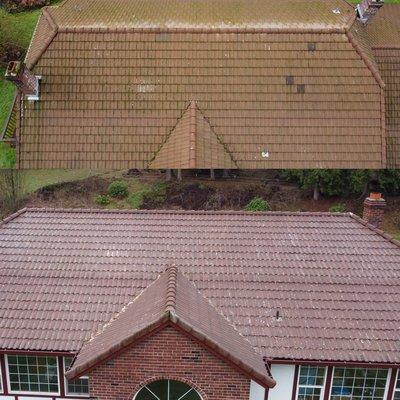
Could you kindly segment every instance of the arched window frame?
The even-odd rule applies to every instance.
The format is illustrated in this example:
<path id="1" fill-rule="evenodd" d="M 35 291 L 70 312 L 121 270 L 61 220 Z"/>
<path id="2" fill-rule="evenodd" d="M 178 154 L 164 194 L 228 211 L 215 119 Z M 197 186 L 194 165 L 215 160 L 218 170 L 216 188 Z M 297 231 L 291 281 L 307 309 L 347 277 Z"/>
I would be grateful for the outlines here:
<path id="1" fill-rule="evenodd" d="M 185 400 L 184 397 L 185 396 L 191 391 L 195 391 L 198 396 L 199 396 L 200 400 L 205 400 L 201 394 L 191 383 L 187 382 L 184 380 L 164 378 L 159 378 L 161 379 L 155 379 L 145 383 L 137 390 L 132 400 L 136 400 L 138 395 L 140 394 L 142 390 L 146 388 L 149 392 L 153 394 L 154 397 L 158 398 L 159 397 L 146 387 L 152 383 L 162 381 L 167 381 L 168 383 L 168 391 L 169 393 L 170 382 L 173 381 L 184 383 L 190 387 L 190 390 L 183 394 L 178 400 L 182 399 Z M 169 394 L 168 392 L 168 396 L 169 398 Z"/>

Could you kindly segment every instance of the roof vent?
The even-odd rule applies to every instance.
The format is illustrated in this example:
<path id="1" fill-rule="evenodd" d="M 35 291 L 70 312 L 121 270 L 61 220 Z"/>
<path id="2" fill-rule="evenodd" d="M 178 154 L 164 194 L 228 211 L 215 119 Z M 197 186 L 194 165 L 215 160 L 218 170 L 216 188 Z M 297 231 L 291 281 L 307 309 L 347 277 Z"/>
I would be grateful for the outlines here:
<path id="1" fill-rule="evenodd" d="M 294 83 L 294 76 L 289 75 L 291 76 L 286 76 L 286 85 L 293 85 Z"/>
<path id="2" fill-rule="evenodd" d="M 277 322 L 278 320 L 278 322 L 282 321 L 283 318 L 279 310 L 277 310 L 276 313 L 275 318 Z"/>
<path id="3" fill-rule="evenodd" d="M 305 92 L 305 84 L 300 84 L 298 85 L 297 86 L 297 93 L 300 94 L 304 94 Z"/>
<path id="4" fill-rule="evenodd" d="M 315 50 L 316 52 L 316 43 L 308 43 L 308 51 L 314 52 Z"/>
<path id="5" fill-rule="evenodd" d="M 5 78 L 11 82 L 16 85 L 19 90 L 26 95 L 28 100 L 34 101 L 39 100 L 39 83 L 41 78 L 40 76 L 36 76 L 27 68 L 25 64 L 19 61 L 11 61 L 8 65 L 5 74 Z"/>

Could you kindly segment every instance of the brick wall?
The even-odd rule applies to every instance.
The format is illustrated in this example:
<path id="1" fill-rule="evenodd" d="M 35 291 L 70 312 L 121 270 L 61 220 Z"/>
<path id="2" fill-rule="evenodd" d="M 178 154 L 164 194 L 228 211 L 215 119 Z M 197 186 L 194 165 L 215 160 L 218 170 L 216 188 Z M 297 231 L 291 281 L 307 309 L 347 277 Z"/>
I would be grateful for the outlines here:
<path id="1" fill-rule="evenodd" d="M 168 327 L 135 345 L 103 364 L 96 367 L 90 374 L 90 395 L 103 400 L 130 400 L 144 383 L 155 380 L 168 378 L 183 381 L 196 388 L 204 400 L 249 400 L 250 380 L 228 364 L 222 361 L 196 342 L 173 328 Z"/>

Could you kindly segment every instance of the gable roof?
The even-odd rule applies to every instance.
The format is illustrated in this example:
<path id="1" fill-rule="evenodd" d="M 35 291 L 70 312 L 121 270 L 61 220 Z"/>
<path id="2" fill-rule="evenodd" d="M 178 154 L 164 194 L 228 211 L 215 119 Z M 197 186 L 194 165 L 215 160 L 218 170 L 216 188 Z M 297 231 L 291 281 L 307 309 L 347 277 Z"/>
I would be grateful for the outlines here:
<path id="1" fill-rule="evenodd" d="M 381 75 L 386 84 L 385 93 L 385 109 L 387 136 L 388 168 L 400 168 L 400 4 L 385 4 L 371 20 L 366 27 L 366 31 L 368 35 L 370 44 L 373 50 L 374 56 L 377 61 Z"/>
<path id="2" fill-rule="evenodd" d="M 195 100 L 198 108 L 210 122 L 214 133 L 235 162 L 234 168 L 252 169 L 309 168 L 383 168 L 386 163 L 386 146 L 381 93 L 383 83 L 373 57 L 360 36 L 352 33 L 355 16 L 354 8 L 343 0 L 284 0 L 277 2 L 234 0 L 213 1 L 209 0 L 168 0 L 162 2 L 162 7 L 150 7 L 155 0 L 143 1 L 67 0 L 58 6 L 47 8 L 39 22 L 27 59 L 35 73 L 42 76 L 40 107 L 25 101 L 18 144 L 19 168 L 82 168 L 103 169 L 148 168 L 161 146 L 166 140 L 190 101 Z M 211 160 L 205 158 L 206 168 L 212 168 Z"/>
<path id="3" fill-rule="evenodd" d="M 197 107 L 196 102 L 191 101 L 179 120 L 156 154 L 154 160 L 149 164 L 150 168 L 159 169 L 169 168 L 176 169 L 204 169 L 206 168 L 225 169 L 238 168 L 229 152 L 214 132 L 208 121 Z"/>
<path id="4" fill-rule="evenodd" d="M 261 355 L 257 354 L 249 342 L 199 293 L 194 285 L 175 267 L 170 267 L 158 277 L 158 279 L 127 305 L 93 337 L 83 345 L 74 362 L 71 370 L 67 372 L 68 379 L 73 379 L 87 372 L 96 365 L 103 362 L 112 355 L 128 346 L 132 346 L 145 335 L 167 324 L 174 327 L 178 327 L 203 345 L 207 345 L 218 355 L 232 364 L 239 370 L 244 372 L 257 382 L 267 387 L 272 387 L 275 383 L 268 373 Z"/>
<path id="5" fill-rule="evenodd" d="M 84 342 L 150 284 L 169 265 L 175 265 L 254 347 L 257 352 L 271 359 L 292 359 L 359 362 L 400 363 L 400 299 L 400 244 L 350 214 L 308 213 L 277 213 L 150 211 L 57 210 L 22 210 L 0 227 L 0 349 L 78 352 Z M 277 310 L 282 317 L 281 321 L 276 319 Z"/>

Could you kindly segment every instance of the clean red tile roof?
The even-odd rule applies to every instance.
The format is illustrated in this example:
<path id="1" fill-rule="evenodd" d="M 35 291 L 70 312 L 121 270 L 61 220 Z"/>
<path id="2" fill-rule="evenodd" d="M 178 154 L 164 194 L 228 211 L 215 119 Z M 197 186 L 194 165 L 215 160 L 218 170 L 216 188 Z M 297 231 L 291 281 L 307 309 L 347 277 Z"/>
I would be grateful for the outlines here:
<path id="1" fill-rule="evenodd" d="M 0 226 L 0 349 L 79 351 L 83 342 L 150 284 L 169 265 L 174 265 L 195 284 L 201 294 L 211 302 L 259 352 L 269 358 L 282 358 L 385 362 L 400 362 L 400 245 L 383 234 L 365 225 L 354 215 L 319 213 L 273 213 L 138 211 L 27 210 Z M 281 321 L 276 319 L 277 310 L 282 317 Z"/>
<path id="2" fill-rule="evenodd" d="M 19 134 L 19 167 L 24 168 L 92 168 L 97 169 L 154 168 L 168 161 L 175 167 L 177 160 L 166 157 L 157 164 L 152 162 L 191 102 L 195 101 L 199 110 L 233 162 L 233 167 L 246 169 L 275 168 L 380 168 L 386 165 L 386 132 L 384 128 L 382 91 L 384 85 L 369 46 L 354 30 L 356 14 L 353 7 L 343 0 L 281 0 L 277 1 L 249 0 L 164 0 L 161 8 L 156 0 L 144 1 L 69 0 L 58 6 L 44 9 L 26 59 L 29 66 L 42 77 L 40 107 L 26 101 Z M 204 154 L 216 154 L 221 162 L 220 146 L 213 139 L 203 142 Z M 179 140 L 185 153 L 190 153 L 190 141 Z M 205 159 L 204 168 L 212 168 L 214 160 Z"/>
<path id="3" fill-rule="evenodd" d="M 109 357 L 128 346 L 132 346 L 138 340 L 148 334 L 167 325 L 179 328 L 201 343 L 206 344 L 224 359 L 228 359 L 236 368 L 249 375 L 253 379 L 264 386 L 271 387 L 275 384 L 268 371 L 261 355 L 256 353 L 250 342 L 243 337 L 198 291 L 194 285 L 175 267 L 170 267 L 132 301 L 127 305 L 84 344 L 73 364 L 72 368 L 67 374 L 68 379 L 72 379 L 86 373 L 96 365 L 103 362 Z"/>

